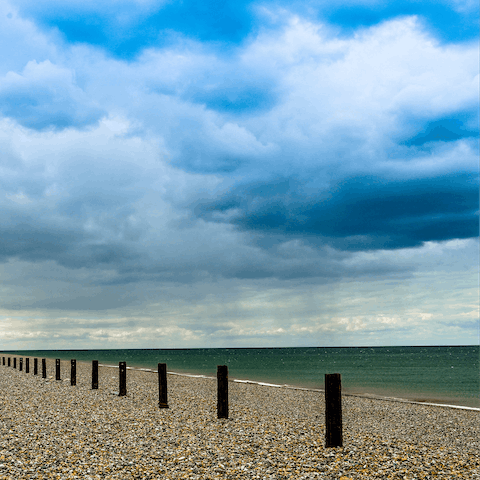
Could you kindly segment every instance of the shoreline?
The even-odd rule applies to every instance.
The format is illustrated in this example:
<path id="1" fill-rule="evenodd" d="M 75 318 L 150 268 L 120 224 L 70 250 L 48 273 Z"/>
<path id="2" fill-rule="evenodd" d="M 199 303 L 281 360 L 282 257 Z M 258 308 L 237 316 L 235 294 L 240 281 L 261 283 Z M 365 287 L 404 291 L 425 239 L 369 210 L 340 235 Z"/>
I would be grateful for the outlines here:
<path id="1" fill-rule="evenodd" d="M 421 401 L 397 396 L 381 395 L 373 393 L 351 392 L 342 390 L 342 396 L 349 397 L 365 398 L 390 402 L 407 403 L 417 405 L 424 405 L 447 408 L 465 410 L 476 411 L 480 412 L 480 407 L 473 407 L 468 405 L 444 403 L 444 400 L 440 399 L 430 398 L 430 401 Z M 229 380 L 235 383 L 240 383 L 264 386 L 275 388 L 281 388 L 302 391 L 320 392 L 324 393 L 323 389 L 298 386 L 287 384 L 279 384 L 246 379 L 229 378 Z M 167 375 L 174 375 L 195 378 L 216 379 L 216 377 L 202 374 L 198 374 L 183 372 L 167 371 Z M 127 370 L 131 370 L 157 373 L 157 370 L 150 368 L 138 366 L 127 366 Z M 119 369 L 118 365 L 103 363 L 99 363 L 99 366 Z M 76 365 L 82 363 L 90 366 L 92 363 L 79 360 Z M 51 360 L 55 360 L 55 357 L 41 357 Z M 21 355 L 10 355 L 17 357 Z M 36 358 L 30 356 L 27 358 Z M 33 369 L 33 365 L 29 368 Z M 0 352 L 1 357 L 3 352 Z M 63 360 L 64 362 L 69 360 Z"/>
<path id="2" fill-rule="evenodd" d="M 379 401 L 375 399 L 347 396 L 342 400 L 344 446 L 325 449 L 324 396 L 322 392 L 283 388 L 233 381 L 229 386 L 229 420 L 216 419 L 216 379 L 171 374 L 168 383 L 168 409 L 158 408 L 158 383 L 153 370 L 130 367 L 127 377 L 127 397 L 117 396 L 118 376 L 112 369 L 115 365 L 99 366 L 99 390 L 91 390 L 91 363 L 77 361 L 77 386 L 71 386 L 69 380 L 70 362 L 61 362 L 61 381 L 55 380 L 55 361 L 47 358 L 47 379 L 0 365 L 0 388 L 2 392 L 0 407 L 0 479 L 32 478 L 97 479 L 206 479 L 351 480 L 382 478 L 405 479 L 458 478 L 471 479 L 480 476 L 480 417 L 477 411 L 449 409 L 421 404 Z"/>
<path id="3" fill-rule="evenodd" d="M 394 397 L 384 396 L 367 393 L 350 393 L 342 392 L 342 396 L 364 398 L 384 401 L 404 403 L 414 404 L 466 410 L 476 411 L 480 412 L 480 407 L 472 407 L 464 405 L 445 404 L 434 402 L 419 401 L 411 400 L 399 397 Z M 248 384 L 271 387 L 278 388 L 282 388 L 301 391 L 319 392 L 324 393 L 324 389 L 316 389 L 305 387 L 299 387 L 286 384 L 276 384 L 245 379 L 239 379 L 233 378 L 228 380 L 237 383 Z M 193 378 L 217 379 L 208 375 L 182 373 L 171 371 L 167 371 L 167 375 L 174 375 Z M 157 370 L 141 367 L 127 367 L 127 370 L 135 370 L 153 373 L 158 373 Z M 117 365 L 103 364 L 98 365 L 109 368 L 119 368 Z"/>

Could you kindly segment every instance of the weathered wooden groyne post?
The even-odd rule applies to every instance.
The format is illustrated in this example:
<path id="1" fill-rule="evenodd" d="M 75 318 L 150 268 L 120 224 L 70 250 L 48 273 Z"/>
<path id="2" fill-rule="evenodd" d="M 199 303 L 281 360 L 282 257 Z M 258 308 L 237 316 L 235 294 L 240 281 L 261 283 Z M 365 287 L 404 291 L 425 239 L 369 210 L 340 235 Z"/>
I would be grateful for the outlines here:
<path id="1" fill-rule="evenodd" d="M 44 357 L 42 360 L 42 378 L 46 378 L 47 374 L 46 376 L 46 360 Z"/>
<path id="2" fill-rule="evenodd" d="M 28 375 L 29 371 L 29 359 L 28 356 L 25 360 L 25 373 L 27 373 Z"/>
<path id="3" fill-rule="evenodd" d="M 343 447 L 342 420 L 341 387 L 341 374 L 336 373 L 334 374 L 325 374 L 325 421 L 326 429 L 325 444 L 327 448 L 332 447 Z"/>
<path id="4" fill-rule="evenodd" d="M 71 373 L 70 378 L 71 382 L 71 386 L 75 386 L 76 384 L 76 361 L 75 359 L 71 359 Z"/>
<path id="5" fill-rule="evenodd" d="M 61 380 L 60 368 L 61 362 L 60 364 L 60 359 L 56 359 L 55 361 L 56 369 L 56 380 L 59 381 Z"/>
<path id="6" fill-rule="evenodd" d="M 37 375 L 38 373 L 38 359 L 36 358 L 34 358 L 34 375 Z"/>
<path id="7" fill-rule="evenodd" d="M 92 363 L 92 389 L 98 389 L 98 360 L 93 360 Z"/>
<path id="8" fill-rule="evenodd" d="M 23 359 L 22 356 L 19 360 L 19 371 L 23 371 Z"/>
<path id="9" fill-rule="evenodd" d="M 217 368 L 217 418 L 228 418 L 228 367 L 225 365 L 218 365 Z"/>
<path id="10" fill-rule="evenodd" d="M 159 408 L 168 408 L 167 393 L 167 380 L 166 363 L 158 363 L 158 369 L 157 367 L 158 372 L 159 390 Z"/>
<path id="11" fill-rule="evenodd" d="M 119 391 L 118 395 L 121 396 L 126 396 L 127 392 L 126 383 L 126 362 L 119 362 Z"/>
<path id="12" fill-rule="evenodd" d="M 17 367 L 17 360 L 15 356 L 13 359 L 13 368 L 16 369 Z"/>

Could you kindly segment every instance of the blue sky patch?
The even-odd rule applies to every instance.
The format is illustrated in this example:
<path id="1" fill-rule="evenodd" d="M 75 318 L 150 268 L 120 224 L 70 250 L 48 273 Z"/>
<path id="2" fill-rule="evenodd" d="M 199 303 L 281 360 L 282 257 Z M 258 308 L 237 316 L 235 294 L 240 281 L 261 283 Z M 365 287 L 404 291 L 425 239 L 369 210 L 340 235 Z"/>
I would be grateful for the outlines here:
<path id="1" fill-rule="evenodd" d="M 104 49 L 117 58 L 132 59 L 145 48 L 152 47 L 159 48 L 175 41 L 178 35 L 214 45 L 238 45 L 259 31 L 262 25 L 272 28 L 275 24 L 274 20 L 257 16 L 263 6 L 276 11 L 279 5 L 294 13 L 328 23 L 339 28 L 348 36 L 359 28 L 370 27 L 386 20 L 402 16 L 418 15 L 435 36 L 446 42 L 461 42 L 475 39 L 478 34 L 478 5 L 466 3 L 464 10 L 449 2 L 421 2 L 411 1 L 365 4 L 320 3 L 314 2 L 305 3 L 240 2 L 226 1 L 218 2 L 213 0 L 208 2 L 180 1 L 148 4 L 143 7 L 130 3 L 112 4 L 112 8 L 108 8 L 108 2 L 100 4 L 73 5 L 44 2 L 36 5 L 32 2 L 20 2 L 22 12 L 48 28 L 57 28 L 69 43 L 86 43 Z"/>
<path id="2" fill-rule="evenodd" d="M 434 142 L 452 142 L 463 138 L 478 137 L 478 130 L 474 131 L 467 129 L 461 120 L 447 118 L 447 119 L 433 121 L 428 124 L 423 131 L 419 133 L 414 137 L 405 142 L 405 145 L 410 146 L 421 146 L 427 143 Z"/>
<path id="3" fill-rule="evenodd" d="M 459 11 L 454 8 L 454 4 L 448 2 L 428 1 L 419 2 L 414 1 L 390 2 L 375 2 L 370 5 L 344 5 L 332 4 L 326 7 L 326 13 L 320 13 L 320 18 L 325 18 L 331 23 L 340 27 L 346 32 L 353 32 L 360 27 L 369 27 L 386 20 L 401 16 L 417 15 L 423 22 L 427 29 L 431 31 L 435 36 L 445 42 L 454 42 L 469 41 L 475 39 L 478 34 L 478 4 L 473 1 L 467 11 Z"/>

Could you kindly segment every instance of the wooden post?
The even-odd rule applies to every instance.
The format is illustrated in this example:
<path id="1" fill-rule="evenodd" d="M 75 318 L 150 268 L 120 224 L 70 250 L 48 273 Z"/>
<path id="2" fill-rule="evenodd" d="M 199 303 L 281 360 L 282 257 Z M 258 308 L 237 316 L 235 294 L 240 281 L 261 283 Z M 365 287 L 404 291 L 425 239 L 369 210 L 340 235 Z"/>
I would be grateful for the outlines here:
<path id="1" fill-rule="evenodd" d="M 38 359 L 36 358 L 34 358 L 34 375 L 37 375 L 38 373 Z"/>
<path id="2" fill-rule="evenodd" d="M 12 366 L 11 365 L 11 359 L 12 358 L 8 357 L 8 367 Z"/>
<path id="3" fill-rule="evenodd" d="M 228 367 L 225 365 L 218 365 L 217 368 L 217 418 L 228 418 Z"/>
<path id="4" fill-rule="evenodd" d="M 159 392 L 159 408 L 168 408 L 167 395 L 167 380 L 166 363 L 158 363 L 158 370 Z"/>
<path id="5" fill-rule="evenodd" d="M 42 378 L 46 378 L 46 360 L 44 357 L 42 360 Z"/>
<path id="6" fill-rule="evenodd" d="M 98 389 L 98 360 L 93 360 L 92 363 L 92 389 Z"/>
<path id="7" fill-rule="evenodd" d="M 3 361 L 3 365 L 5 365 L 5 357 L 2 357 Z"/>
<path id="8" fill-rule="evenodd" d="M 25 373 L 27 373 L 28 375 L 29 371 L 29 358 L 26 358 L 25 361 Z"/>
<path id="9" fill-rule="evenodd" d="M 119 396 L 126 396 L 127 389 L 126 388 L 126 362 L 119 362 Z"/>
<path id="10" fill-rule="evenodd" d="M 60 369 L 60 359 L 56 359 L 56 380 L 59 381 L 61 380 Z"/>
<path id="11" fill-rule="evenodd" d="M 341 387 L 341 374 L 336 373 L 334 374 L 325 374 L 325 418 L 326 432 L 325 443 L 327 448 L 332 447 L 343 447 L 342 422 Z"/>
<path id="12" fill-rule="evenodd" d="M 71 373 L 70 378 L 71 382 L 71 386 L 75 386 L 76 384 L 76 361 L 75 359 L 71 359 Z"/>
<path id="13" fill-rule="evenodd" d="M 23 358 L 20 358 L 19 361 L 19 371 L 22 371 L 23 369 Z"/>
<path id="14" fill-rule="evenodd" d="M 14 357 L 13 360 L 13 368 L 16 369 L 17 362 L 16 361 L 16 357 Z"/>

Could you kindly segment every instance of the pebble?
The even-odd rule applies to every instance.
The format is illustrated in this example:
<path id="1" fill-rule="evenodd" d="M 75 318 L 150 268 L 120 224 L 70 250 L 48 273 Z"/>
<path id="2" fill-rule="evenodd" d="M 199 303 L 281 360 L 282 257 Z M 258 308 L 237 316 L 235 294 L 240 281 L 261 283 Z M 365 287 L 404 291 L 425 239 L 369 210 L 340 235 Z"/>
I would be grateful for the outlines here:
<path id="1" fill-rule="evenodd" d="M 112 395 L 118 388 L 118 375 L 112 375 L 112 368 L 99 366 L 99 390 L 91 390 L 91 364 L 77 362 L 77 386 L 71 386 L 69 379 L 70 362 L 62 361 L 62 381 L 56 381 L 51 374 L 45 379 L 6 366 L 0 367 L 0 479 L 227 479 L 321 479 L 342 480 L 365 479 L 480 479 L 480 412 L 349 396 L 342 398 L 344 447 L 325 449 L 324 397 L 322 392 L 271 387 L 246 383 L 229 383 L 229 419 L 216 419 L 216 379 L 168 375 L 168 409 L 158 409 L 158 384 L 156 373 L 129 369 L 127 375 L 127 397 Z M 48 359 L 47 370 L 50 374 L 56 370 L 54 360 Z"/>

